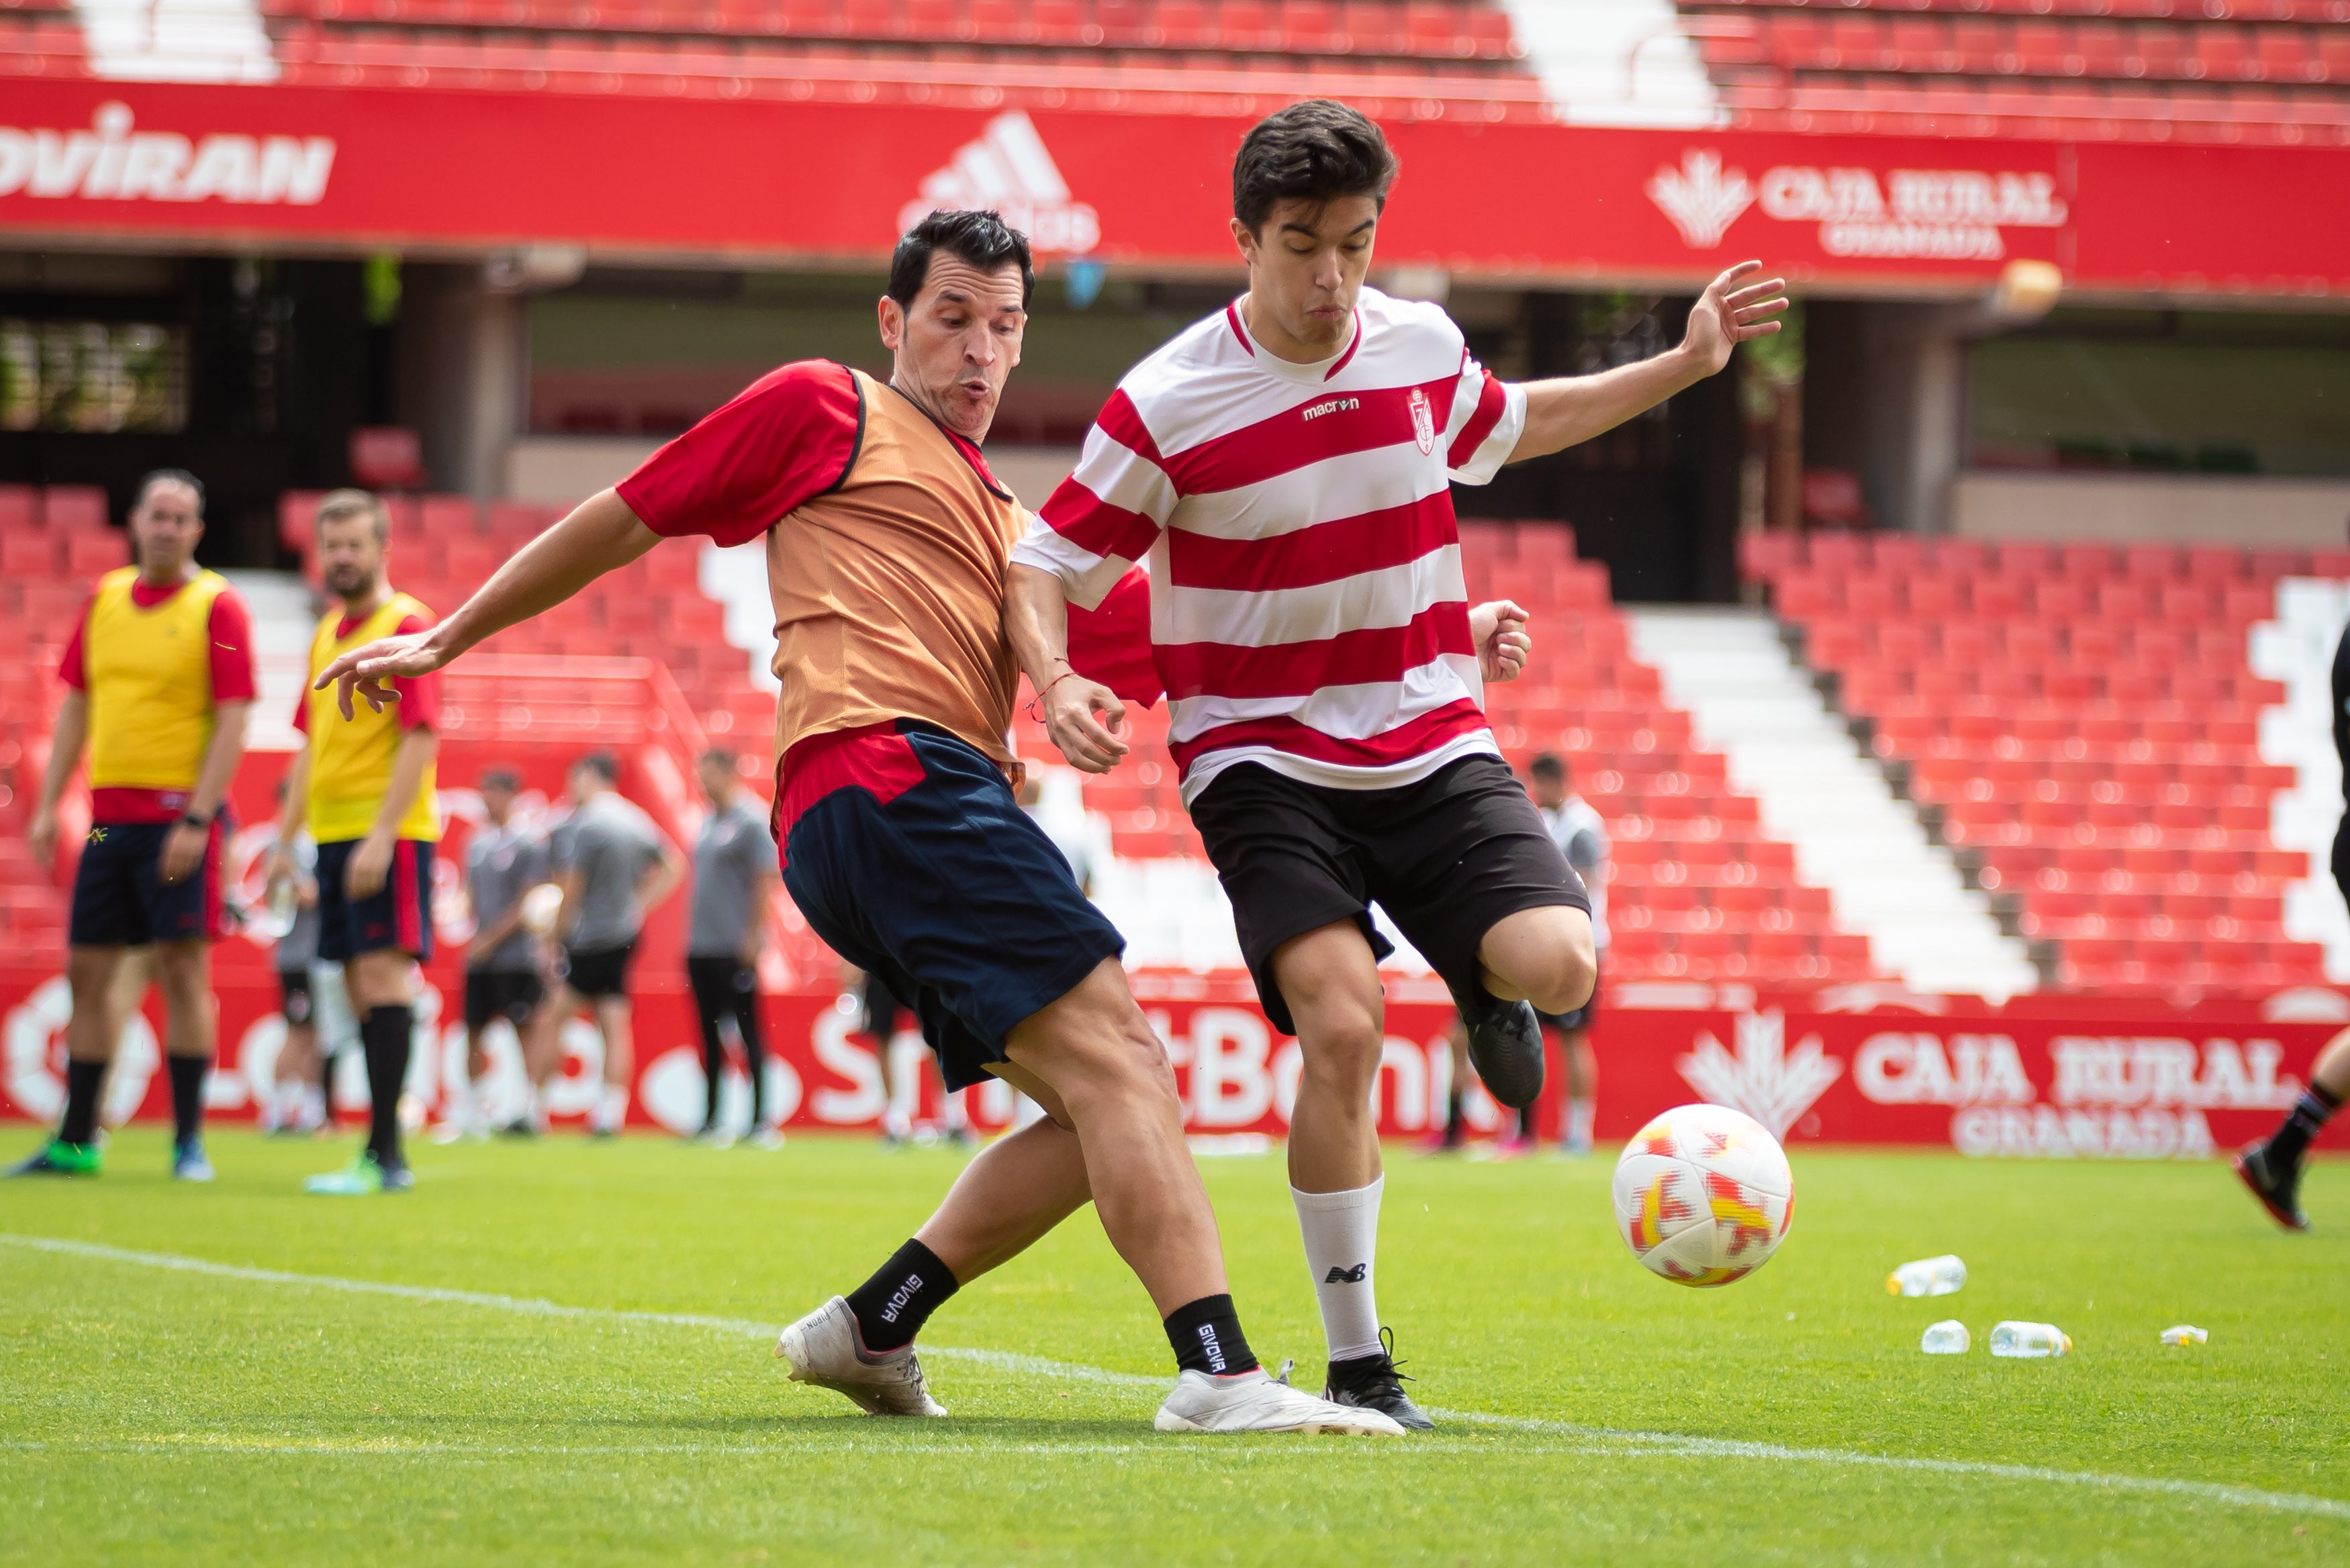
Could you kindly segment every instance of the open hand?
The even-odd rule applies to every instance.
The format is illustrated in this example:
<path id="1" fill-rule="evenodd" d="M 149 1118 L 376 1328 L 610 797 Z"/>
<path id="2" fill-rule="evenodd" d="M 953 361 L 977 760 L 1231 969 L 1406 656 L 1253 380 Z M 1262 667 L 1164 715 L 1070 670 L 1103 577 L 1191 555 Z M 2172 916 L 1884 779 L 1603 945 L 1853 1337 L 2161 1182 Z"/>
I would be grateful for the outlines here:
<path id="1" fill-rule="evenodd" d="M 1681 350 L 1710 374 L 1724 369 L 1736 344 L 1779 332 L 1783 327 L 1779 317 L 1788 307 L 1784 278 L 1773 278 L 1752 283 L 1742 282 L 1762 268 L 1760 260 L 1748 260 L 1733 265 L 1711 282 L 1690 311 Z"/>
<path id="2" fill-rule="evenodd" d="M 1470 634 L 1478 655 L 1481 676 L 1487 682 L 1504 682 L 1516 679 L 1522 672 L 1531 649 L 1531 638 L 1526 629 L 1527 612 L 1513 601 L 1500 599 L 1473 607 L 1469 613 Z"/>
<path id="3" fill-rule="evenodd" d="M 329 664 L 314 681 L 314 690 L 325 690 L 331 682 L 337 686 L 338 710 L 347 721 L 354 716 L 354 691 L 378 713 L 399 697 L 389 682 L 397 679 L 420 677 L 443 667 L 450 659 L 434 646 L 431 630 L 376 640 L 343 654 Z"/>
<path id="4" fill-rule="evenodd" d="M 211 842 L 211 830 L 182 822 L 175 825 L 164 839 L 159 864 L 159 881 L 165 885 L 179 884 L 195 873 L 202 865 Z"/>
<path id="5" fill-rule="evenodd" d="M 361 842 L 346 863 L 346 892 L 353 901 L 364 900 L 380 892 L 387 881 L 393 852 L 393 843 L 371 835 Z"/>

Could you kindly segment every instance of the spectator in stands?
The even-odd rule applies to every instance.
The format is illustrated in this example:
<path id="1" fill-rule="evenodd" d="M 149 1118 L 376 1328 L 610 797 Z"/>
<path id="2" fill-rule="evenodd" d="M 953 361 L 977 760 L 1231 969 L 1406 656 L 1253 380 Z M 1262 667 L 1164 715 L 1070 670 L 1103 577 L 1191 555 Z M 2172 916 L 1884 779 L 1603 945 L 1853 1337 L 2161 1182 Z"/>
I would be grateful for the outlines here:
<path id="1" fill-rule="evenodd" d="M 1549 753 L 1534 757 L 1529 766 L 1532 796 L 1555 842 L 1581 878 L 1590 898 L 1596 960 L 1603 980 L 1609 936 L 1607 919 L 1606 864 L 1610 846 L 1605 823 L 1596 810 L 1573 791 L 1570 771 L 1564 759 Z M 1565 1014 L 1541 1014 L 1542 1020 L 1561 1035 L 1566 1083 L 1566 1099 L 1561 1131 L 1561 1148 L 1571 1156 L 1587 1156 L 1592 1150 L 1596 1071 L 1589 1033 L 1599 995 L 1596 985 L 1585 1006 Z M 1530 1143 L 1535 1136 L 1531 1105 L 1522 1122 L 1521 1138 Z"/>
<path id="2" fill-rule="evenodd" d="M 613 753 L 599 750 L 581 758 L 570 770 L 568 784 L 576 809 L 552 837 L 552 864 L 563 900 L 554 927 L 563 949 L 563 983 L 556 1008 L 556 1021 L 590 1010 L 602 1037 L 604 1090 L 589 1121 L 592 1136 L 614 1136 L 625 1122 L 633 1076 L 634 1053 L 629 972 L 646 913 L 664 901 L 683 880 L 685 861 L 643 810 L 617 791 L 620 765 Z"/>
<path id="3" fill-rule="evenodd" d="M 758 1147 L 780 1147 L 783 1136 L 766 1124 L 764 1107 L 765 1050 L 758 1010 L 757 967 L 770 919 L 776 879 L 776 854 L 763 803 L 742 785 L 736 753 L 713 746 L 699 761 L 699 778 L 712 808 L 695 846 L 687 965 L 702 1036 L 707 1088 L 705 1117 L 699 1135 L 707 1141 L 724 1141 L 719 1113 L 725 1056 L 722 1027 L 731 1018 L 743 1051 L 750 1092 L 752 1140 Z"/>
<path id="4" fill-rule="evenodd" d="M 487 1135 L 486 1110 L 477 1098 L 488 1068 L 484 1037 L 493 1023 L 502 1017 L 512 1026 L 525 1065 L 540 1058 L 535 1038 L 553 1023 L 540 975 L 536 944 L 522 922 L 525 896 L 548 879 L 547 847 L 540 836 L 515 821 L 514 809 L 522 781 L 513 769 L 499 766 L 484 774 L 477 785 L 485 815 L 470 837 L 465 849 L 466 886 L 475 931 L 467 947 L 463 1002 L 467 1050 L 463 1078 L 449 1085 L 445 1119 L 434 1137 L 442 1142 Z"/>
<path id="5" fill-rule="evenodd" d="M 128 522 L 139 564 L 102 576 L 69 638 L 58 672 L 67 686 L 28 837 L 35 861 L 47 866 L 56 857 L 59 801 L 88 749 L 92 824 L 78 861 L 66 961 L 72 995 L 66 1111 L 53 1139 L 9 1175 L 96 1175 L 101 1167 L 97 1125 L 102 1085 L 120 1033 L 111 996 L 128 950 L 155 943 L 154 975 L 166 998 L 166 1044 L 174 1117 L 173 1175 L 200 1182 L 213 1177 L 201 1142 L 203 1079 L 217 1048 L 211 944 L 226 931 L 219 864 L 225 796 L 244 752 L 246 719 L 255 691 L 249 612 L 224 578 L 196 565 L 194 552 L 204 533 L 203 485 L 187 472 L 166 469 L 147 476 Z"/>
<path id="6" fill-rule="evenodd" d="M 1022 809 L 1042 829 L 1068 863 L 1080 890 L 1090 898 L 1093 892 L 1095 851 L 1082 806 L 1072 790 L 1064 805 L 1047 801 L 1042 768 L 1027 766 L 1017 797 Z"/>

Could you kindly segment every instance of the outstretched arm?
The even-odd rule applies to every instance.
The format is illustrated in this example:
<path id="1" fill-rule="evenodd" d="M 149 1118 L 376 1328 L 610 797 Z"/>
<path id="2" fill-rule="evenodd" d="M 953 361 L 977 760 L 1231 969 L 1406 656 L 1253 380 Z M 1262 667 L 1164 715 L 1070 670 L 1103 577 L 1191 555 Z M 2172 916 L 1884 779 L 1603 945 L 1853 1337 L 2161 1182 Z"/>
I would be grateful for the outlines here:
<path id="1" fill-rule="evenodd" d="M 1507 461 L 1515 462 L 1555 452 L 1601 434 L 1724 369 L 1736 344 L 1781 331 L 1778 317 L 1788 306 L 1783 279 L 1742 282 L 1762 267 L 1759 260 L 1740 263 L 1714 279 L 1691 310 L 1684 339 L 1676 348 L 1645 360 L 1595 374 L 1526 384 L 1527 409 L 1523 429 Z"/>
<path id="2" fill-rule="evenodd" d="M 1107 774 L 1130 747 L 1114 732 L 1125 724 L 1125 705 L 1111 689 L 1076 673 L 1068 658 L 1067 599 L 1062 579 L 1051 573 L 1015 560 L 1008 567 L 1004 617 L 1006 631 L 1019 661 L 1040 697 L 1047 733 L 1072 765 L 1087 773 Z"/>
<path id="3" fill-rule="evenodd" d="M 378 640 L 344 654 L 328 666 L 314 683 L 318 690 L 336 682 L 339 706 L 346 719 L 352 714 L 354 691 L 378 711 L 397 697 L 389 683 L 393 678 L 414 678 L 438 670 L 485 638 L 557 605 L 601 576 L 641 557 L 660 540 L 614 491 L 608 489 L 591 497 L 515 554 L 457 610 L 426 631 Z"/>

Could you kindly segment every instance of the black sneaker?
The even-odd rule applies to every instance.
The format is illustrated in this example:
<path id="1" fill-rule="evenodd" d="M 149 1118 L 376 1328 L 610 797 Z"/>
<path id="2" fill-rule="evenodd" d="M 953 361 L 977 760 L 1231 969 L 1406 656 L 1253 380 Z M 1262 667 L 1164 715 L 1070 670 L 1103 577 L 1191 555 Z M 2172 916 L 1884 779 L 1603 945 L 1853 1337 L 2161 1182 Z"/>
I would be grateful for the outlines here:
<path id="1" fill-rule="evenodd" d="M 2279 1225 L 2294 1231 L 2306 1232 L 2312 1228 L 2297 1199 L 2301 1168 L 2297 1165 L 2281 1168 L 2270 1159 L 2265 1142 L 2248 1145 L 2230 1160 L 2233 1170 Z"/>
<path id="2" fill-rule="evenodd" d="M 1502 1002 L 1478 987 L 1466 1002 L 1455 996 L 1467 1031 L 1470 1057 L 1481 1080 L 1494 1101 L 1513 1110 L 1532 1104 L 1540 1095 L 1544 1082 L 1544 1052 L 1539 1020 L 1528 1002 Z"/>
<path id="3" fill-rule="evenodd" d="M 1370 1355 L 1328 1364 L 1324 1398 L 1338 1405 L 1380 1411 L 1408 1429 L 1430 1430 L 1435 1424 L 1402 1389 L 1401 1383 L 1411 1379 L 1399 1372 L 1392 1355 L 1393 1337 L 1391 1329 L 1380 1328 L 1381 1351 Z"/>

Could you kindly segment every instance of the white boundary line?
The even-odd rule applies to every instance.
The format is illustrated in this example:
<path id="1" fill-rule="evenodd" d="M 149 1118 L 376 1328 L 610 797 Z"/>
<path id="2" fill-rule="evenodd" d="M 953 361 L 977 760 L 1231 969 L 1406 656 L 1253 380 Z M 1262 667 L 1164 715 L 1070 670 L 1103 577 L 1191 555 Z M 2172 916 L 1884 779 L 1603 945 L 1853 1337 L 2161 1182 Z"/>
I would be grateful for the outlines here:
<path id="1" fill-rule="evenodd" d="M 2043 1466 L 1909 1457 L 1654 1432 L 1619 1430 L 1540 1418 L 1468 1411 L 1431 1411 L 1452 1421 L 1566 1439 L 1536 1451 L 1621 1457 L 1700 1458 L 1795 1462 L 2087 1488 L 2350 1521 L 2350 1501 L 2228 1484 L 2060 1469 Z M 60 1239 L 0 1233 L 0 1244 L 55 1254 L 249 1282 L 333 1291 L 547 1317 L 694 1329 L 747 1337 L 774 1338 L 781 1326 L 740 1318 L 567 1305 L 536 1298 L 291 1272 Z M 307 1443 L 174 1438 L 0 1444 L 0 1450 L 69 1452 L 172 1450 L 307 1454 L 535 1456 L 657 1454 L 771 1454 L 794 1444 L 619 1448 Z M 951 1346 L 925 1346 L 924 1355 L 1021 1374 L 1120 1386 L 1163 1389 L 1167 1379 L 999 1351 Z M 1209 1453 L 1206 1445 L 1075 1443 L 1062 1444 L 927 1444 L 890 1448 L 892 1452 Z M 1281 1454 L 1369 1452 L 1352 1444 L 1280 1449 Z M 1414 1439 L 1405 1451 L 1439 1447 L 1426 1439 Z"/>

